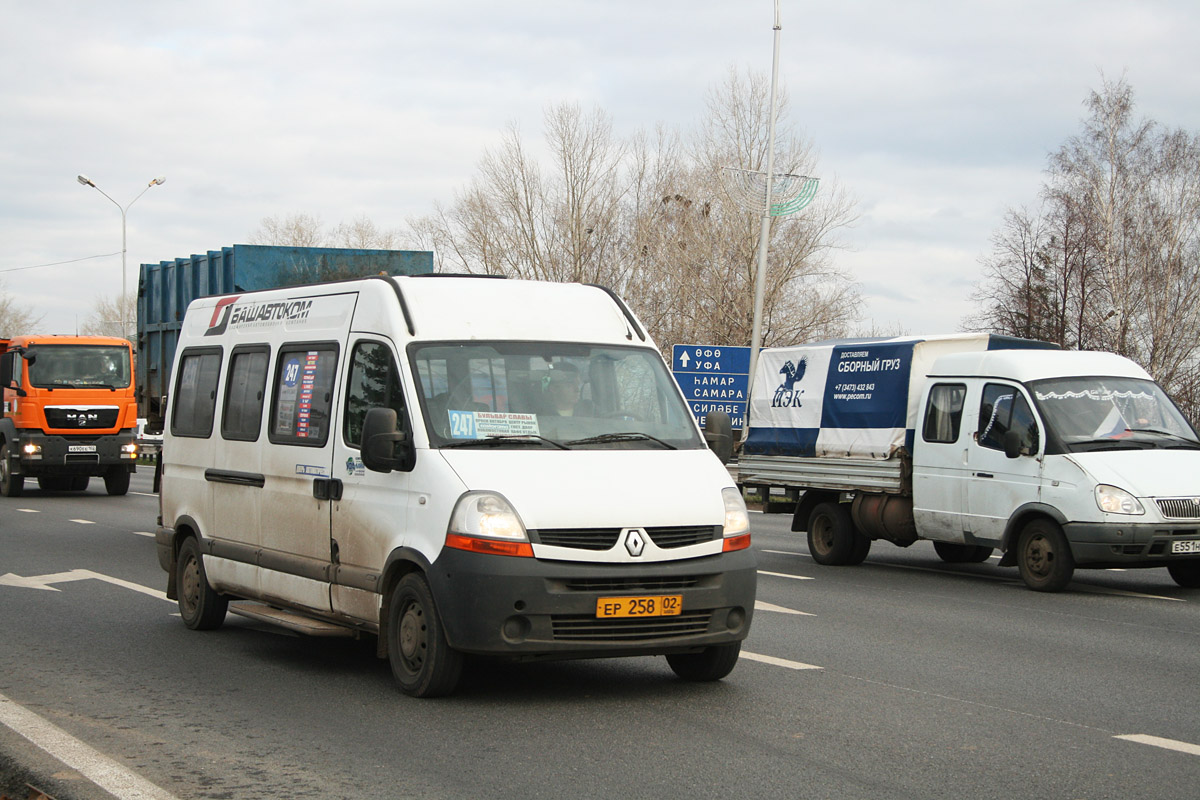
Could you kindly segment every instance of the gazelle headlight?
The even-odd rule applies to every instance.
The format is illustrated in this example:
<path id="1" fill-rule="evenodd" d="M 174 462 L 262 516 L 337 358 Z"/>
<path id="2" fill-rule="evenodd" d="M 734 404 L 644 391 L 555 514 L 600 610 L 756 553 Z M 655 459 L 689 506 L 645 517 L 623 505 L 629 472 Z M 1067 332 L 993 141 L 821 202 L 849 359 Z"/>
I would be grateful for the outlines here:
<path id="1" fill-rule="evenodd" d="M 1129 492 L 1114 486 L 1101 484 L 1095 488 L 1095 496 L 1098 507 L 1106 513 L 1131 515 L 1141 515 L 1145 513 L 1144 509 L 1140 501 Z"/>

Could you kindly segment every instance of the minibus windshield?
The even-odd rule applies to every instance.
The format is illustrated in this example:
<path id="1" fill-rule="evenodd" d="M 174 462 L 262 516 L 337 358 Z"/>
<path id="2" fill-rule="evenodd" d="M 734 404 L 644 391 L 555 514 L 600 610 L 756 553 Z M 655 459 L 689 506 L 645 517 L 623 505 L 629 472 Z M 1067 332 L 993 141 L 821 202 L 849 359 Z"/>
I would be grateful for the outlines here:
<path id="1" fill-rule="evenodd" d="M 408 350 L 433 447 L 477 447 L 487 450 L 510 448 L 581 449 L 696 449 L 705 447 L 678 389 L 657 352 L 647 348 L 605 346 L 556 342 L 468 342 L 413 343 Z"/>
<path id="2" fill-rule="evenodd" d="M 1030 386 L 1035 401 L 1048 425 L 1069 451 L 1080 452 L 1101 449 L 1200 447 L 1195 431 L 1159 386 L 1149 380 L 1118 377 L 1071 377 L 1035 381 Z"/>

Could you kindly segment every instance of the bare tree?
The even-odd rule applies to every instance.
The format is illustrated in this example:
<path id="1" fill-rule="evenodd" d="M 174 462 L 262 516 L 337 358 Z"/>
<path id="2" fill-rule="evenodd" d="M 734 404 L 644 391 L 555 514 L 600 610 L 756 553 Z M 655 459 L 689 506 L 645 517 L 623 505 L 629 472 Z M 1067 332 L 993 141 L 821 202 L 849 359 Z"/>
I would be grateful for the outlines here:
<path id="1" fill-rule="evenodd" d="M 248 243 L 256 245 L 269 245 L 311 247 L 325 246 L 327 237 L 323 230 L 323 224 L 319 217 L 300 212 L 280 217 L 266 217 L 261 220 L 259 228 L 249 236 Z"/>
<path id="2" fill-rule="evenodd" d="M 1110 350 L 1132 358 L 1154 375 L 1194 419 L 1200 412 L 1200 136 L 1181 130 L 1166 130 L 1155 122 L 1135 120 L 1133 90 L 1123 79 L 1114 83 L 1104 79 L 1102 91 L 1089 94 L 1083 129 L 1052 155 L 1043 189 L 1043 207 L 1036 215 L 1010 211 L 993 241 L 993 254 L 984 260 L 984 280 L 974 295 L 981 312 L 967 323 L 973 327 L 1050 340 L 1067 347 Z"/>
<path id="3" fill-rule="evenodd" d="M 356 249 L 397 249 L 397 244 L 400 239 L 400 233 L 395 230 L 388 230 L 380 228 L 369 218 L 363 215 L 348 223 L 342 222 L 333 228 L 328 240 L 336 247 Z"/>
<path id="4" fill-rule="evenodd" d="M 104 296 L 97 297 L 93 305 L 93 311 L 84 321 L 80 327 L 80 333 L 84 335 L 96 335 L 123 338 L 136 342 L 137 309 L 136 295 L 129 294 L 110 297 Z"/>
<path id="5" fill-rule="evenodd" d="M 20 307 L 16 300 L 4 291 L 3 281 L 0 281 L 0 337 L 31 333 L 35 332 L 34 328 L 40 324 L 43 317 L 34 315 L 32 311 Z"/>
<path id="6" fill-rule="evenodd" d="M 753 286 L 760 218 L 729 197 L 722 179 L 726 167 L 765 168 L 770 96 L 763 78 L 731 72 L 727 81 L 710 94 L 707 117 L 691 138 L 661 128 L 620 141 L 614 136 L 610 119 L 600 110 L 587 114 L 571 103 L 550 108 L 545 115 L 545 139 L 551 165 L 542 167 L 513 125 L 506 130 L 498 149 L 484 153 L 477 177 L 446 206 L 410 224 L 414 235 L 437 252 L 441 270 L 606 284 L 623 292 L 660 343 L 749 344 L 752 326 Z M 775 218 L 771 227 L 763 344 L 783 344 L 841 334 L 856 317 L 860 301 L 856 285 L 829 265 L 829 250 L 838 245 L 833 234 L 852 220 L 852 202 L 833 184 L 822 188 L 821 199 L 795 218 Z M 789 172 L 816 170 L 811 150 L 786 124 L 786 99 L 781 106 L 776 163 Z"/>

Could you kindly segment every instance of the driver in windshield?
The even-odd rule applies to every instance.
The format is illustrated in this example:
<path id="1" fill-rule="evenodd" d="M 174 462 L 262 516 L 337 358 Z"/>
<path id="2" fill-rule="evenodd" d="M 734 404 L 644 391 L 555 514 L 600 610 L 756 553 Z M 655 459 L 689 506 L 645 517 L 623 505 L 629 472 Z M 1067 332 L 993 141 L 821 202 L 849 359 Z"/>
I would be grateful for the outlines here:
<path id="1" fill-rule="evenodd" d="M 548 375 L 545 379 L 543 393 L 550 413 L 562 416 L 574 416 L 580 409 L 581 390 L 582 382 L 578 369 L 573 363 L 561 362 L 552 365 Z"/>

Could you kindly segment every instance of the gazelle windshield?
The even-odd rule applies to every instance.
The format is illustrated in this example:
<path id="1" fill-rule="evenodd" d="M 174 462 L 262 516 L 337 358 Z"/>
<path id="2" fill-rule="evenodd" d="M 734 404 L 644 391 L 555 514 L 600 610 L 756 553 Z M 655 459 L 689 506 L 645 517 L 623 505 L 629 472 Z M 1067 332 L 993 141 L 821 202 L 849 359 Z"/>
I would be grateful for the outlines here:
<path id="1" fill-rule="evenodd" d="M 705 447 L 691 416 L 660 355 L 652 349 L 553 342 L 445 342 L 410 346 L 410 356 L 432 444 L 443 447 L 482 445 L 581 449 L 585 448 L 687 449 Z"/>
<path id="2" fill-rule="evenodd" d="M 1200 446 L 1194 429 L 1158 385 L 1145 379 L 1110 377 L 1073 377 L 1036 381 L 1029 386 L 1044 419 L 1068 450 L 1079 451 L 1120 444 L 1142 447 Z"/>

